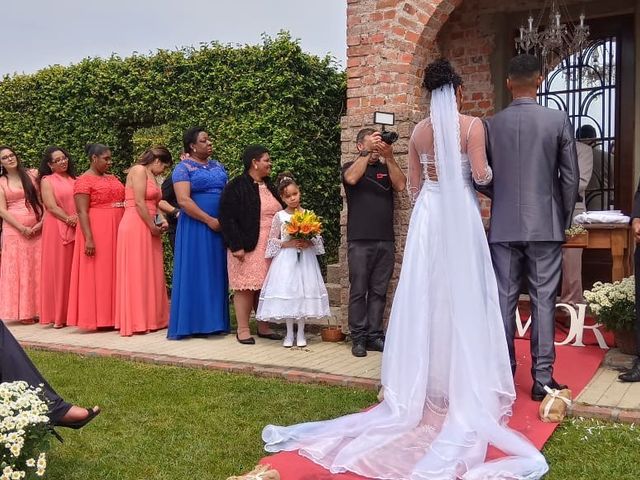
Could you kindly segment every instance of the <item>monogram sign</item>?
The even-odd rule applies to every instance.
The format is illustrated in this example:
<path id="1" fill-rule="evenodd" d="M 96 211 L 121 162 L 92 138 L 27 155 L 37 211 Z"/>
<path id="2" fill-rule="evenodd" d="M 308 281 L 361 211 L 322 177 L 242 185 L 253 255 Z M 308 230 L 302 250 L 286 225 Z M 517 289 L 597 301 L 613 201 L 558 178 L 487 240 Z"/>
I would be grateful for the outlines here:
<path id="1" fill-rule="evenodd" d="M 570 319 L 570 327 L 566 338 L 560 342 L 555 342 L 556 345 L 565 345 L 570 344 L 573 346 L 584 347 L 583 339 L 584 331 L 588 329 L 592 331 L 597 341 L 600 348 L 605 349 L 609 349 L 600 329 L 601 325 L 597 323 L 593 325 L 585 325 L 586 304 L 577 304 L 575 308 L 569 304 L 559 303 L 555 307 L 564 309 L 569 313 Z M 524 336 L 531 324 L 531 318 L 526 319 L 524 324 L 518 309 L 516 309 L 516 326 L 518 336 Z"/>

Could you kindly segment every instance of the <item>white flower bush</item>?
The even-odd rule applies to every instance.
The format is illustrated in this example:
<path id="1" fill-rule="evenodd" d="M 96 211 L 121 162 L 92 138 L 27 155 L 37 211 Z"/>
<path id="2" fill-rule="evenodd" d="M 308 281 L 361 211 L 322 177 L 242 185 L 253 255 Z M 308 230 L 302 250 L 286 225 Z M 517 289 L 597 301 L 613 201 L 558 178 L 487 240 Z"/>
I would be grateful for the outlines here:
<path id="1" fill-rule="evenodd" d="M 49 408 L 43 396 L 41 388 L 32 388 L 25 381 L 0 382 L 0 480 L 17 480 L 43 477 L 46 470 L 46 452 L 50 433 L 48 412 Z"/>
<path id="2" fill-rule="evenodd" d="M 632 329 L 635 318 L 635 284 L 634 277 L 630 276 L 622 280 L 611 283 L 596 282 L 593 286 L 591 290 L 584 291 L 584 297 L 587 302 L 592 313 L 598 317 L 598 321 L 604 325 L 608 330 L 628 330 Z"/>
<path id="3" fill-rule="evenodd" d="M 568 238 L 569 237 L 576 235 L 587 233 L 587 231 L 582 225 L 576 224 L 572 224 L 569 228 L 565 230 L 565 234 Z"/>

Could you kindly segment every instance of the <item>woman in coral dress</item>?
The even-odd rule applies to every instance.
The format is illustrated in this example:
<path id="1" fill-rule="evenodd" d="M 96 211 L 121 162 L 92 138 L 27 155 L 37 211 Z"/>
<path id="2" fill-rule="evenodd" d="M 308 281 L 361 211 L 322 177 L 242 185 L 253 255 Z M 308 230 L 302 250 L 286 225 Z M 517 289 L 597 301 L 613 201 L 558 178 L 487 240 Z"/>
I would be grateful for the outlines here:
<path id="1" fill-rule="evenodd" d="M 40 282 L 40 323 L 44 325 L 53 324 L 54 328 L 61 328 L 66 326 L 69 288 L 73 255 L 77 217 L 73 194 L 76 175 L 73 162 L 65 150 L 56 146 L 50 146 L 45 150 L 39 171 L 39 178 L 42 200 L 46 209 L 44 216 L 42 232 L 42 262 Z"/>
<path id="2" fill-rule="evenodd" d="M 116 251 L 118 227 L 124 211 L 124 185 L 113 175 L 107 174 L 111 161 L 111 150 L 102 144 L 88 144 L 86 150 L 91 160 L 91 167 L 75 181 L 74 196 L 80 227 L 76 231 L 70 286 L 67 324 L 87 330 L 95 330 L 115 326 L 115 281 Z"/>
<path id="3" fill-rule="evenodd" d="M 34 323 L 39 314 L 40 268 L 42 216 L 43 212 L 35 183 L 35 174 L 23 167 L 15 151 L 8 146 L 0 146 L 0 216 L 3 220 L 2 241 L 2 260 L 0 270 L 0 319 L 7 321 L 19 320 L 24 323 Z"/>
<path id="4" fill-rule="evenodd" d="M 130 169 L 127 176 L 125 192 L 125 212 L 118 229 L 116 267 L 116 304 L 115 327 L 120 330 L 120 336 L 130 336 L 136 333 L 144 333 L 165 328 L 168 323 L 169 307 L 164 274 L 161 234 L 168 229 L 168 222 L 162 217 L 158 217 L 156 222 L 157 205 L 163 196 L 154 176 L 161 175 L 172 162 L 171 153 L 164 147 L 150 148 L 141 156 L 137 164 Z"/>

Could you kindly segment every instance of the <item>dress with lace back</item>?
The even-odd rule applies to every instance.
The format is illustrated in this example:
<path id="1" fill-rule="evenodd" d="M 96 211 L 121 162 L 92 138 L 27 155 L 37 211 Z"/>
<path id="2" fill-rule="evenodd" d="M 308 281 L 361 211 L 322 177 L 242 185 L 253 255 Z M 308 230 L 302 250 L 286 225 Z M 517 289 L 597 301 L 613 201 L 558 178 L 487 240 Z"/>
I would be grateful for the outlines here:
<path id="1" fill-rule="evenodd" d="M 334 473 L 350 471 L 369 478 L 401 480 L 506 479 L 538 479 L 547 469 L 544 458 L 526 438 L 505 426 L 510 417 L 515 391 L 499 305 L 497 286 L 472 179 L 479 183 L 489 183 L 492 175 L 485 156 L 483 125 L 479 120 L 457 114 L 453 92 L 451 88 L 445 99 L 432 97 L 432 112 L 438 100 L 445 113 L 438 121 L 424 120 L 414 128 L 409 147 L 409 182 L 414 205 L 407 236 L 401 273 L 393 301 L 382 362 L 383 401 L 369 410 L 331 420 L 284 427 L 268 426 L 263 431 L 266 451 L 295 450 Z M 494 462 L 484 461 L 490 443 L 508 455 Z M 434 132 L 434 125 L 445 125 L 449 130 L 445 132 Z"/>
<path id="2" fill-rule="evenodd" d="M 414 130 L 409 158 L 408 188 L 413 201 L 417 199 L 418 194 L 425 183 L 430 187 L 438 183 L 438 169 L 435 154 L 433 128 L 431 118 L 427 118 L 417 124 Z M 472 185 L 472 180 L 479 185 L 487 185 L 491 183 L 492 177 L 492 172 L 486 160 L 484 128 L 479 118 L 460 115 L 458 133 L 464 133 L 460 138 L 462 169 L 463 182 Z"/>

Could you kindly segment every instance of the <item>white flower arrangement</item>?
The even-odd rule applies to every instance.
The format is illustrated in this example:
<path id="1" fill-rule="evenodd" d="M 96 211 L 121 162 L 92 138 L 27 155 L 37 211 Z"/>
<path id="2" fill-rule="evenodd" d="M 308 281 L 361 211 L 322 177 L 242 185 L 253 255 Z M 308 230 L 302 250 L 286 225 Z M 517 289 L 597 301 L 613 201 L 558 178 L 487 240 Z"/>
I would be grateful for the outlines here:
<path id="1" fill-rule="evenodd" d="M 50 431 L 48 414 L 49 408 L 40 387 L 32 388 L 25 381 L 0 382 L 0 480 L 16 480 L 43 477 L 47 467 L 46 453 Z"/>
<path id="2" fill-rule="evenodd" d="M 598 321 L 604 325 L 608 330 L 632 330 L 635 319 L 635 284 L 634 277 L 630 276 L 622 280 L 611 283 L 596 282 L 593 286 L 591 290 L 584 291 L 584 297 L 587 302 L 592 313 L 598 317 Z"/>
<path id="3" fill-rule="evenodd" d="M 576 224 L 574 224 L 565 230 L 565 234 L 568 238 L 573 236 L 587 233 L 587 231 L 582 225 Z"/>

